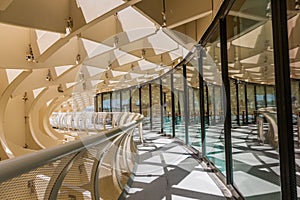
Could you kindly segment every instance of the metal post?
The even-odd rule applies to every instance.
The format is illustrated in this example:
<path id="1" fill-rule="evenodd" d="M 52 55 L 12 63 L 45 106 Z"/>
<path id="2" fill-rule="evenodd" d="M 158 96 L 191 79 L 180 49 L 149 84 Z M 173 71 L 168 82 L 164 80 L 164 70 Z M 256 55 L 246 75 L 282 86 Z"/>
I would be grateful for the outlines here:
<path id="1" fill-rule="evenodd" d="M 289 45 L 287 30 L 287 19 L 286 0 L 271 0 L 272 20 L 273 35 L 275 76 L 276 88 L 277 119 L 278 125 L 279 149 L 281 188 L 281 194 L 283 199 L 297 199 L 295 164 L 294 142 L 293 137 L 292 112 L 291 91 L 289 60 L 289 50 L 288 43 Z"/>
<path id="2" fill-rule="evenodd" d="M 122 90 L 120 90 L 120 112 L 122 112 Z"/>
<path id="3" fill-rule="evenodd" d="M 248 105 L 247 90 L 247 83 L 245 83 L 244 86 L 245 101 L 245 105 L 246 119 L 246 124 L 250 123 L 248 121 Z"/>
<path id="4" fill-rule="evenodd" d="M 228 65 L 227 44 L 227 36 L 226 17 L 225 19 L 221 19 L 219 20 L 220 24 L 220 28 L 221 56 L 222 80 L 223 80 L 225 93 L 223 96 L 224 97 L 223 101 L 225 110 L 224 133 L 225 143 L 225 147 L 226 167 L 226 183 L 232 185 L 233 183 L 233 174 L 232 153 L 231 132 L 231 120 L 230 89 L 230 84 L 228 76 Z"/>
<path id="5" fill-rule="evenodd" d="M 163 112 L 163 90 L 162 83 L 162 79 L 158 80 L 160 81 L 160 112 L 161 126 L 161 133 L 162 133 L 164 132 L 163 127 L 164 123 Z"/>
<path id="6" fill-rule="evenodd" d="M 195 107 L 195 90 L 192 86 L 192 99 L 193 105 L 192 103 L 193 107 L 192 110 L 193 108 L 193 113 L 194 119 L 193 117 L 194 124 L 196 122 L 196 118 Z"/>
<path id="7" fill-rule="evenodd" d="M 137 88 L 139 89 L 138 93 L 139 91 L 139 113 L 142 114 L 142 96 L 141 87 Z"/>
<path id="8" fill-rule="evenodd" d="M 112 112 L 112 92 L 108 93 L 111 95 L 109 95 L 110 97 L 110 107 L 109 112 Z"/>
<path id="9" fill-rule="evenodd" d="M 150 124 L 150 130 L 152 130 L 152 121 L 153 123 L 152 115 L 153 117 L 152 110 L 152 86 L 150 82 L 149 87 L 149 110 Z"/>
<path id="10" fill-rule="evenodd" d="M 171 75 L 171 96 L 172 112 L 172 137 L 175 137 L 175 102 L 174 87 L 174 77 L 172 72 Z"/>
<path id="11" fill-rule="evenodd" d="M 235 80 L 236 92 L 236 107 L 237 111 L 236 115 L 237 121 L 237 123 L 240 127 L 240 119 L 239 104 L 239 91 L 238 84 L 239 86 L 238 80 Z"/>
<path id="12" fill-rule="evenodd" d="M 213 88 L 212 94 L 213 92 L 213 99 L 212 97 L 213 103 L 212 102 L 213 105 L 213 113 L 212 117 L 213 125 L 217 124 L 216 123 L 216 105 L 215 98 L 216 100 L 215 91 L 215 87 L 213 84 L 212 88 L 213 86 L 212 90 Z"/>
<path id="13" fill-rule="evenodd" d="M 204 88 L 203 69 L 203 56 L 204 52 L 203 48 L 199 45 L 197 47 L 198 67 L 199 75 L 198 73 L 199 79 L 199 108 L 200 112 L 201 130 L 201 142 L 202 152 L 202 156 L 205 156 L 206 154 L 205 139 L 206 135 L 205 130 L 205 118 L 204 93 Z"/>
<path id="14" fill-rule="evenodd" d="M 185 143 L 188 144 L 189 144 L 189 136 L 188 132 L 189 122 L 189 93 L 187 83 L 187 77 L 186 68 L 186 64 L 183 64 L 183 74 L 184 80 L 183 78 L 184 90 L 184 111 L 185 127 Z"/>
<path id="15" fill-rule="evenodd" d="M 207 119 L 207 125 L 210 125 L 210 116 L 209 111 L 210 113 L 209 106 L 209 97 L 208 93 L 209 93 L 207 82 L 205 82 L 206 96 L 206 101 L 207 99 L 206 103 L 206 107 Z"/>
<path id="16" fill-rule="evenodd" d="M 255 107 L 254 116 L 254 124 L 256 122 L 257 118 L 257 95 L 256 86 L 258 85 L 254 85 L 254 103 Z"/>
<path id="17" fill-rule="evenodd" d="M 269 106 L 267 104 L 267 92 L 266 85 L 264 85 L 264 97 L 265 107 Z"/>
<path id="18" fill-rule="evenodd" d="M 129 91 L 129 112 L 132 112 L 132 92 L 130 88 Z"/>
<path id="19" fill-rule="evenodd" d="M 94 96 L 94 111 L 97 112 L 98 112 L 98 95 Z"/>
<path id="20" fill-rule="evenodd" d="M 103 112 L 103 93 L 101 93 L 101 112 Z"/>

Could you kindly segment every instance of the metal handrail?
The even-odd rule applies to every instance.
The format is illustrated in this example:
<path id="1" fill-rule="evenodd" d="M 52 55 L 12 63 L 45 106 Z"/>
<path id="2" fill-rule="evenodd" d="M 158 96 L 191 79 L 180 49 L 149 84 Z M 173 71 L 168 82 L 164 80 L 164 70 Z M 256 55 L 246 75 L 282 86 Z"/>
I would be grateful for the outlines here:
<path id="1" fill-rule="evenodd" d="M 100 134 L 89 136 L 84 137 L 79 140 L 72 141 L 70 142 L 53 147 L 37 151 L 37 152 L 6 160 L 0 162 L 0 183 L 21 175 L 25 173 L 47 164 L 51 163 L 71 154 L 79 152 L 85 148 L 89 148 L 102 143 L 109 140 L 125 131 L 138 125 L 143 119 L 142 114 L 139 118 L 132 121 L 128 123 L 115 128 L 103 131 L 101 135 Z"/>

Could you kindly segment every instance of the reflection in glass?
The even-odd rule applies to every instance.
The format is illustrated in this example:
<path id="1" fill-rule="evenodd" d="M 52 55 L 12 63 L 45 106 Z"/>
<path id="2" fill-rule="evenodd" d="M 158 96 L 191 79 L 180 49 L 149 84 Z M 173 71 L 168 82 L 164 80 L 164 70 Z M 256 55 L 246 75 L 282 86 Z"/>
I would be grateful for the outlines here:
<path id="1" fill-rule="evenodd" d="M 173 74 L 174 80 L 174 86 L 175 106 L 175 136 L 180 139 L 184 141 L 186 141 L 185 138 L 185 132 L 184 113 L 184 102 L 183 83 L 183 79 L 184 81 L 182 66 L 179 66 L 174 72 L 174 76 Z"/>
<path id="2" fill-rule="evenodd" d="M 253 200 L 258 199 L 281 199 L 280 175 L 278 152 L 278 134 L 276 114 L 276 108 L 267 108 L 267 106 L 275 106 L 274 77 L 274 70 L 272 24 L 270 7 L 271 1 L 267 0 L 254 1 L 252 0 L 236 0 L 230 12 L 231 14 L 227 17 L 228 57 L 229 75 L 232 80 L 230 84 L 232 116 L 233 124 L 231 131 L 232 141 L 233 177 L 234 184 L 245 198 Z M 247 124 L 243 123 L 243 111 L 248 107 L 249 122 L 254 124 Z M 245 90 L 244 85 L 246 83 L 247 99 L 245 99 Z M 252 120 L 255 113 L 258 121 Z"/>
<path id="3" fill-rule="evenodd" d="M 152 130 L 159 131 L 161 131 L 161 114 L 160 97 L 160 85 L 159 81 L 156 81 L 151 84 L 152 92 Z"/>
<path id="4" fill-rule="evenodd" d="M 137 87 L 136 89 L 132 89 L 131 92 L 131 104 L 132 112 L 138 113 L 140 112 L 140 108 L 139 95 L 139 90 Z"/>
<path id="5" fill-rule="evenodd" d="M 112 95 L 112 112 L 120 112 L 120 92 L 113 92 Z"/>
<path id="6" fill-rule="evenodd" d="M 103 107 L 103 112 L 111 112 L 111 107 L 112 109 L 111 102 L 111 93 L 104 93 L 102 97 L 103 103 L 102 101 L 103 105 L 102 103 Z"/>
<path id="7" fill-rule="evenodd" d="M 130 110 L 130 91 L 128 90 L 123 90 L 121 91 L 122 99 L 122 112 L 129 112 Z"/>
<path id="8" fill-rule="evenodd" d="M 220 59 L 220 32 L 218 27 L 214 33 L 211 37 L 206 47 L 206 53 L 203 58 L 203 78 L 205 82 L 204 90 L 205 106 L 205 127 L 206 131 L 205 146 L 206 155 L 211 162 L 215 165 L 224 176 L 226 175 L 225 159 L 224 138 L 224 120 L 221 116 L 223 115 L 222 96 L 222 85 Z"/>
<path id="9" fill-rule="evenodd" d="M 142 95 L 141 99 L 142 101 L 142 113 L 144 116 L 143 127 L 144 129 L 148 129 L 149 131 L 150 127 L 150 108 L 151 110 L 149 95 L 149 85 L 145 85 L 147 86 L 143 86 L 142 89 L 141 93 Z"/>

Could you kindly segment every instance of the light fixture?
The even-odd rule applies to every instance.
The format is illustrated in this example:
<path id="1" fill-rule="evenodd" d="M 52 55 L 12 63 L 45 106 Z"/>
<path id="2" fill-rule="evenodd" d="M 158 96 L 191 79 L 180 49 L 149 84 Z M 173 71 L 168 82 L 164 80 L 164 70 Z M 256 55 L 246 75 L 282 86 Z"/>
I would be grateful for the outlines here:
<path id="1" fill-rule="evenodd" d="M 57 90 L 59 93 L 63 93 L 64 91 L 62 85 L 63 84 L 59 84 L 58 88 L 57 86 Z"/>
<path id="2" fill-rule="evenodd" d="M 119 43 L 119 39 L 118 36 L 114 36 L 114 46 L 116 49 Z"/>
<path id="3" fill-rule="evenodd" d="M 81 55 L 79 54 L 77 54 L 75 62 L 77 65 L 80 63 L 81 59 Z"/>
<path id="4" fill-rule="evenodd" d="M 66 35 L 70 34 L 72 30 L 73 26 L 73 21 L 72 17 L 70 17 L 66 19 L 65 20 L 66 26 L 65 24 L 66 30 Z"/>
<path id="5" fill-rule="evenodd" d="M 79 73 L 79 78 L 80 80 L 84 80 L 84 74 L 81 70 Z"/>
<path id="6" fill-rule="evenodd" d="M 29 49 L 27 53 L 26 51 L 26 58 L 25 56 L 26 61 L 31 62 L 35 62 L 33 51 L 30 43 L 29 45 Z"/>
<path id="7" fill-rule="evenodd" d="M 166 26 L 166 9 L 165 0 L 163 0 L 163 5 L 162 18 L 163 24 L 162 22 L 161 28 L 165 28 Z"/>
<path id="8" fill-rule="evenodd" d="M 48 72 L 46 76 L 46 80 L 49 81 L 53 81 L 52 75 L 50 69 L 48 69 Z"/>
<path id="9" fill-rule="evenodd" d="M 141 54 L 141 58 L 144 59 L 146 54 L 146 50 L 144 49 L 142 49 Z"/>
<path id="10" fill-rule="evenodd" d="M 27 92 L 25 92 L 22 98 L 22 101 L 25 102 L 28 100 Z"/>

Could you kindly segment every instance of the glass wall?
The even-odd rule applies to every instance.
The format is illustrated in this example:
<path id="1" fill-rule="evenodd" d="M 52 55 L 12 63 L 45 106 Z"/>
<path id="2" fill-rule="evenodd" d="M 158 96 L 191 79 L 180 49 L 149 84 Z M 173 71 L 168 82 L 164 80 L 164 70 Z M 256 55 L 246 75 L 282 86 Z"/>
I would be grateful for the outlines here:
<path id="1" fill-rule="evenodd" d="M 141 103 L 138 89 L 122 90 L 120 95 L 113 93 L 111 97 L 107 94 L 99 95 L 98 100 L 99 111 L 112 110 L 118 110 L 118 99 L 122 99 L 122 111 L 130 111 L 131 106 L 133 112 L 140 112 L 140 102 L 145 119 L 144 128 L 150 130 L 152 120 L 152 130 L 159 131 L 163 129 L 166 134 L 171 135 L 172 131 L 172 119 L 175 124 L 175 136 L 183 141 L 187 141 L 198 150 L 204 150 L 203 154 L 218 170 L 225 179 L 231 176 L 233 185 L 245 199 L 283 199 L 280 180 L 279 144 L 275 87 L 283 83 L 275 84 L 274 59 L 272 25 L 271 0 L 236 0 L 226 18 L 227 39 L 226 44 L 220 44 L 220 35 L 219 24 L 215 25 L 214 31 L 207 35 L 203 55 L 196 51 L 194 55 L 186 59 L 186 71 L 187 88 L 185 92 L 183 70 L 182 65 L 176 67 L 173 72 L 174 90 L 171 90 L 171 75 L 161 77 L 162 87 L 159 80 L 153 81 L 142 86 L 141 92 Z M 299 14 L 300 4 L 298 0 L 287 0 L 288 14 L 288 26 L 291 87 L 291 97 L 293 116 L 293 128 L 297 176 L 297 185 L 300 189 L 299 175 L 300 151 L 300 121 L 299 117 L 300 81 L 300 63 L 298 58 L 300 50 L 300 40 L 298 28 L 300 24 L 300 18 Z M 227 53 L 230 96 L 230 102 L 224 102 L 226 97 L 221 75 L 221 57 L 220 49 L 221 45 L 226 45 Z M 204 111 L 200 112 L 200 96 L 198 62 L 201 54 L 203 73 L 199 74 L 204 78 L 203 92 L 204 98 Z M 230 118 L 232 125 L 228 130 L 224 130 L 224 116 L 226 103 L 230 104 Z M 202 149 L 201 128 L 205 128 L 205 140 Z M 204 113 L 205 124 L 201 124 L 201 117 L 199 113 Z M 172 118 L 172 105 L 174 105 L 174 118 Z M 225 160 L 225 150 L 230 154 Z M 175 97 L 173 103 L 171 97 L 172 91 Z M 225 133 L 232 136 L 225 139 Z M 227 164 L 232 160 L 233 167 Z M 186 135 L 186 126 L 189 127 Z"/>
<path id="2" fill-rule="evenodd" d="M 252 0 L 236 0 L 232 8 L 236 15 L 230 15 L 227 17 L 228 55 L 229 75 L 231 79 L 231 102 L 233 126 L 231 130 L 232 142 L 233 176 L 233 182 L 236 187 L 246 199 L 281 199 L 280 177 L 278 151 L 278 131 L 276 121 L 276 109 L 270 109 L 266 106 L 275 106 L 274 79 L 273 40 L 272 36 L 271 1 L 267 0 L 254 1 Z M 250 116 L 255 111 L 257 114 L 257 124 L 245 126 L 239 126 L 239 121 L 242 122 L 243 112 L 247 106 Z M 247 84 L 247 105 L 245 103 L 245 90 L 243 82 Z M 255 84 L 255 92 L 253 87 L 250 83 Z M 257 108 L 252 104 L 256 102 Z M 239 112 L 239 118 L 236 117 Z"/>

